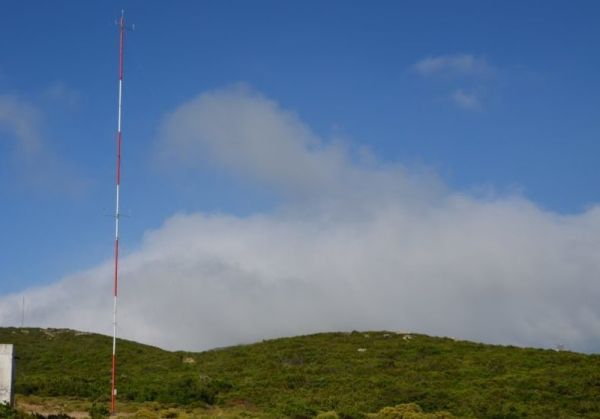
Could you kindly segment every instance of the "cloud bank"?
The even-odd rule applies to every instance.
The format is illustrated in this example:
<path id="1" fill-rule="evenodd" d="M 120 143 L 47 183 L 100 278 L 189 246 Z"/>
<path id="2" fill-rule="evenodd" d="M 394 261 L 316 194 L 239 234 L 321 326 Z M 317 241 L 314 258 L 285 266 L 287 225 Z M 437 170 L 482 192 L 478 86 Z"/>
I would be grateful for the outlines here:
<path id="1" fill-rule="evenodd" d="M 141 247 L 123 259 L 118 335 L 168 348 L 198 350 L 280 336 L 330 330 L 377 329 L 412 331 L 496 343 L 553 347 L 559 344 L 581 351 L 600 351 L 600 287 L 596 286 L 600 271 L 600 206 L 572 216 L 553 214 L 518 196 L 478 197 L 448 189 L 436 176 L 366 159 L 342 143 L 320 139 L 298 116 L 252 90 L 239 86 L 205 93 L 175 109 L 165 118 L 157 149 L 162 158 L 192 168 L 209 163 L 271 187 L 281 195 L 281 205 L 270 212 L 242 217 L 223 214 L 181 213 L 168 218 L 160 229 L 147 232 Z M 111 333 L 111 262 L 65 278 L 51 286 L 26 291 L 28 325 L 67 327 Z M 18 324 L 20 294 L 0 299 L 0 322 Z"/>

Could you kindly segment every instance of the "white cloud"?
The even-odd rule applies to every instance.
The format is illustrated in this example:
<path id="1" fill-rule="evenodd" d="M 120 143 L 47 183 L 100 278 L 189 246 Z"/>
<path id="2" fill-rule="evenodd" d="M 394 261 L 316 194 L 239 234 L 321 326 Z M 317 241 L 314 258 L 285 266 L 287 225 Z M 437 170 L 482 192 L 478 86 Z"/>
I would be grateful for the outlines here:
<path id="1" fill-rule="evenodd" d="M 489 86 L 491 77 L 498 73 L 497 69 L 488 63 L 484 58 L 469 54 L 461 53 L 463 54 L 443 55 L 430 57 L 420 60 L 411 67 L 414 72 L 424 77 L 440 79 L 444 81 L 445 87 L 452 89 L 452 93 L 444 93 L 443 96 L 449 98 L 451 103 L 463 109 L 474 110 L 478 110 L 482 108 L 482 104 L 481 97 L 474 92 L 474 90 L 481 91 L 483 87 Z"/>
<path id="2" fill-rule="evenodd" d="M 166 118 L 164 134 L 159 147 L 164 157 L 193 165 L 206 160 L 273 186 L 285 195 L 285 205 L 273 212 L 244 217 L 198 214 L 177 214 L 168 219 L 161 228 L 147 233 L 142 246 L 122 260 L 119 335 L 170 348 L 203 349 L 272 337 L 327 330 L 378 329 L 406 330 L 492 342 L 554 347 L 558 343 L 580 350 L 600 350 L 600 288 L 596 284 L 600 271 L 600 206 L 578 215 L 564 216 L 546 212 L 519 196 L 482 199 L 449 190 L 427 176 L 410 174 L 405 168 L 358 164 L 347 150 L 318 138 L 299 118 L 268 99 L 245 89 L 233 88 L 206 93 L 180 107 Z M 111 332 L 111 262 L 72 276 L 47 287 L 27 291 L 27 324 Z M 0 322 L 18 324 L 20 295 L 0 299 Z"/>
<path id="3" fill-rule="evenodd" d="M 213 164 L 248 178 L 252 178 L 277 190 L 292 200 L 336 199 L 340 197 L 372 195 L 370 199 L 402 194 L 408 196 L 428 194 L 442 185 L 429 173 L 413 173 L 409 177 L 406 169 L 399 165 L 385 167 L 376 165 L 368 158 L 362 158 L 366 154 L 363 149 L 355 153 L 344 144 L 338 141 L 324 142 L 303 123 L 296 114 L 283 109 L 275 102 L 243 85 L 236 86 L 205 93 L 186 103 L 167 116 L 162 125 L 161 138 L 156 149 L 162 159 L 191 167 Z M 427 189 L 417 186 L 415 179 L 429 183 Z"/>
<path id="4" fill-rule="evenodd" d="M 38 128 L 40 117 L 39 112 L 32 106 L 13 95 L 0 95 L 0 128 L 4 128 L 11 136 L 2 136 L 4 140 L 16 139 L 19 152 L 28 158 L 30 158 L 38 153 L 41 149 L 41 142 Z"/>
<path id="5" fill-rule="evenodd" d="M 63 194 L 79 194 L 85 186 L 86 181 L 74 175 L 73 171 L 68 164 L 53 153 L 42 133 L 42 127 L 43 114 L 33 105 L 16 95 L 0 95 L 0 141 L 8 141 L 12 146 L 12 157 L 17 178 L 24 180 L 28 185 L 33 186 L 39 190 L 55 192 Z"/>
<path id="6" fill-rule="evenodd" d="M 61 81 L 56 81 L 47 87 L 42 94 L 42 97 L 47 100 L 55 103 L 64 104 L 67 108 L 71 109 L 75 109 L 79 105 L 81 97 L 80 92 L 72 88 L 65 83 Z"/>
<path id="7" fill-rule="evenodd" d="M 457 89 L 451 96 L 452 101 L 457 105 L 462 108 L 472 110 L 476 110 L 481 108 L 481 104 L 479 98 L 473 93 L 468 93 L 461 89 Z"/>
<path id="8" fill-rule="evenodd" d="M 423 76 L 442 75 L 453 75 L 476 76 L 480 77 L 492 74 L 494 71 L 493 67 L 489 65 L 485 59 L 471 54 L 463 54 L 444 55 L 428 57 L 419 61 L 413 65 L 413 69 L 419 74 Z"/>

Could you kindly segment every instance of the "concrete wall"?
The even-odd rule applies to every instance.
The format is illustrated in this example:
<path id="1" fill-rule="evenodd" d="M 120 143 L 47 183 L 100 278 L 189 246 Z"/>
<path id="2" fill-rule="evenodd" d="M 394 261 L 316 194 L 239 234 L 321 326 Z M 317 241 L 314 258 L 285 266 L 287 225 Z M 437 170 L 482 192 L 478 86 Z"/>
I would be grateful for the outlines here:
<path id="1" fill-rule="evenodd" d="M 12 344 L 0 344 L 0 403 L 8 403 L 14 406 L 14 376 L 15 372 L 14 353 L 14 348 Z"/>

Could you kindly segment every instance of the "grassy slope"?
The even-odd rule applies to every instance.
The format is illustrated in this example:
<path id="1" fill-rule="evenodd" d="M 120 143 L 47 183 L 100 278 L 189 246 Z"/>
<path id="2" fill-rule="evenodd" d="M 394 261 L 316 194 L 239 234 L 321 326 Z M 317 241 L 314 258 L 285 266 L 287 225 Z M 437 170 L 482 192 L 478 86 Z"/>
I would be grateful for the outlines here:
<path id="1" fill-rule="evenodd" d="M 404 335 L 385 332 L 331 333 L 280 339 L 199 353 L 169 352 L 157 348 L 126 341 L 119 342 L 119 398 L 138 401 L 155 400 L 165 403 L 200 405 L 204 402 L 241 406 L 279 416 L 309 416 L 311 412 L 335 410 L 352 418 L 362 412 L 374 412 L 383 407 L 412 402 L 419 404 L 426 411 L 448 410 L 458 416 L 477 417 L 600 417 L 600 356 L 542 350 L 495 346 L 416 335 L 407 340 Z M 103 399 L 109 391 L 111 339 L 105 336 L 58 330 L 0 328 L 0 343 L 14 343 L 19 357 L 17 371 L 17 393 Z"/>

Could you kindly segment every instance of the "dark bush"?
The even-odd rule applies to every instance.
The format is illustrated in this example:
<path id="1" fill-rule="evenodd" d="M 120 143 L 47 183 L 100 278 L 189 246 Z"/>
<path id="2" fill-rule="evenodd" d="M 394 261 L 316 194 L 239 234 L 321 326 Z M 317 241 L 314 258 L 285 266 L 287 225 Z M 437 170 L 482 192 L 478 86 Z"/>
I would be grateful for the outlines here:
<path id="1" fill-rule="evenodd" d="M 0 418 L 13 419 L 18 419 L 20 418 L 19 414 L 16 409 L 14 409 L 9 405 L 4 403 L 0 403 Z"/>
<path id="2" fill-rule="evenodd" d="M 215 403 L 218 392 L 217 386 L 211 382 L 202 382 L 199 377 L 187 376 L 172 382 L 165 386 L 165 390 L 159 394 L 157 400 L 161 402 L 169 403 L 173 403 L 181 405 L 187 405 L 196 402 L 203 402 L 212 406 Z"/>
<path id="3" fill-rule="evenodd" d="M 94 402 L 90 408 L 88 412 L 90 416 L 91 419 L 103 419 L 109 417 L 110 413 L 108 407 L 104 404 Z"/>
<path id="4" fill-rule="evenodd" d="M 365 414 L 361 412 L 356 409 L 350 408 L 344 408 L 338 412 L 338 415 L 340 419 L 363 419 L 367 416 Z"/>
<path id="5" fill-rule="evenodd" d="M 317 411 L 303 402 L 293 400 L 284 406 L 283 411 L 284 415 L 289 418 L 294 419 L 310 419 L 314 417 L 317 413 Z"/>

